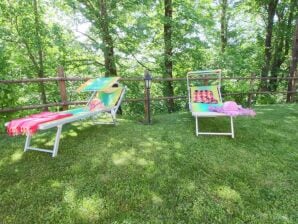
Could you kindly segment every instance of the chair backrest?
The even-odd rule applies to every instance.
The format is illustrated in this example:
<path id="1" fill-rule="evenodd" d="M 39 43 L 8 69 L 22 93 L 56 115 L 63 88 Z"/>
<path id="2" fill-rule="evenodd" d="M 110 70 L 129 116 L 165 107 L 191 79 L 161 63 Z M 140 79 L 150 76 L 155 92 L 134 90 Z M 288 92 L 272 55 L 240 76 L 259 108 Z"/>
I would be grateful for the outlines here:
<path id="1" fill-rule="evenodd" d="M 191 102 L 198 103 L 222 103 L 222 100 L 218 86 L 192 86 L 191 88 L 190 86 L 191 96 Z"/>
<path id="2" fill-rule="evenodd" d="M 222 99 L 220 91 L 221 79 L 221 70 L 206 70 L 204 71 L 195 71 L 187 73 L 187 84 L 189 103 L 189 109 L 194 112 L 197 111 L 208 111 L 208 107 L 213 104 L 222 104 Z"/>
<path id="3" fill-rule="evenodd" d="M 92 95 L 93 98 L 91 98 L 85 107 L 75 108 L 76 109 L 67 110 L 68 113 L 73 113 L 71 114 L 75 115 L 87 112 L 94 111 L 102 109 L 110 110 L 116 113 L 122 101 L 126 90 L 126 86 L 122 87 L 112 87 L 103 91 L 99 91 Z M 93 100 L 97 100 L 98 103 L 98 99 L 101 105 L 98 107 L 94 106 L 96 107 L 91 108 L 91 106 L 93 102 Z"/>
<path id="4" fill-rule="evenodd" d="M 119 101 L 123 100 L 121 98 L 125 90 L 125 87 L 113 87 L 104 91 L 99 91 L 96 95 L 97 98 L 103 103 L 105 107 L 113 107 L 117 105 Z"/>

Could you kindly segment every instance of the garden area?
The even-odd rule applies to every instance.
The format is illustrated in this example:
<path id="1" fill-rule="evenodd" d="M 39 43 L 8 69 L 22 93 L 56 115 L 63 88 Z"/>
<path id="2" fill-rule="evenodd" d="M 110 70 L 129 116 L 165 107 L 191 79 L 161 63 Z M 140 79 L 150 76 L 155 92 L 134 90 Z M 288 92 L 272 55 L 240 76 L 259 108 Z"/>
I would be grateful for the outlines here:
<path id="1" fill-rule="evenodd" d="M 258 223 L 291 224 L 298 223 L 298 146 L 298 69 L 298 2 L 294 0 L 220 0 L 216 1 L 182 0 L 75 0 L 59 1 L 47 0 L 9 1 L 0 1 L 0 223 L 99 223 L 124 224 L 153 223 L 213 223 Z M 107 115 L 100 121 L 105 124 L 94 124 L 94 118 L 103 114 Z"/>
<path id="2" fill-rule="evenodd" d="M 0 134 L 0 219 L 2 223 L 297 223 L 297 197 L 298 180 L 297 165 L 298 154 L 297 148 L 298 104 L 280 104 L 254 107 L 258 115 L 254 118 L 240 117 L 235 119 L 235 139 L 221 136 L 195 136 L 194 119 L 188 111 L 154 116 L 152 125 L 143 125 L 132 119 L 121 117 L 117 126 L 96 125 L 87 121 L 74 123 L 64 127 L 58 156 L 53 159 L 46 153 L 30 151 L 23 154 L 24 136 L 8 138 L 6 134 Z M 228 120 L 224 118 L 208 118 L 202 121 L 202 128 L 212 130 L 214 127 L 225 130 Z M 33 145 L 53 145 L 53 131 L 48 131 L 34 136 Z"/>

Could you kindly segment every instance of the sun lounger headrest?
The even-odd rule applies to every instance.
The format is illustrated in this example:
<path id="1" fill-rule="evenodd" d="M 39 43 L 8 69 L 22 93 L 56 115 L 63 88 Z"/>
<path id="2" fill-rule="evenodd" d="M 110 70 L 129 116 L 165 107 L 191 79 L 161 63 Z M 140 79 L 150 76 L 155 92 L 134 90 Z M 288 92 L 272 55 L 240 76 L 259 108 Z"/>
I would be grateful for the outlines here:
<path id="1" fill-rule="evenodd" d="M 77 90 L 77 92 L 98 91 L 103 90 L 104 90 L 109 88 L 113 86 L 120 78 L 121 77 L 100 77 L 102 78 L 91 79 L 81 85 Z"/>
<path id="2" fill-rule="evenodd" d="M 221 70 L 219 69 L 215 69 L 217 70 L 210 70 L 194 71 L 188 72 L 187 77 L 188 80 L 191 80 L 191 85 L 195 84 L 197 86 L 217 85 L 221 86 Z"/>

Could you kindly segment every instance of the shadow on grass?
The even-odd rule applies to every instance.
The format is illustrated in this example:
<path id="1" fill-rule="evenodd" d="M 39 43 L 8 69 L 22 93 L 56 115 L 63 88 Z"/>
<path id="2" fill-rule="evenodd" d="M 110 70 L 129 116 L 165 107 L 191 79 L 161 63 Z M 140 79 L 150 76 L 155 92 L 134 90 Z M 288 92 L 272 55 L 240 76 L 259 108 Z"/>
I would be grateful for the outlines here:
<path id="1" fill-rule="evenodd" d="M 286 133 L 287 128 L 295 128 L 298 122 L 296 118 L 289 118 L 293 124 L 280 121 L 275 125 L 276 117 L 287 116 L 290 110 L 267 112 L 253 119 L 239 118 L 235 120 L 236 138 L 209 136 L 195 137 L 194 120 L 188 113 L 155 116 L 153 125 L 138 125 L 135 121 L 121 120 L 118 126 L 93 126 L 87 122 L 64 126 L 58 156 L 53 159 L 46 153 L 34 152 L 22 153 L 24 139 L 18 137 L 11 140 L 1 135 L 1 143 L 0 178 L 0 221 L 16 223 L 42 223 L 47 222 L 56 223 L 214 223 L 239 223 L 243 222 L 294 223 L 297 173 L 293 172 L 298 154 L 292 150 L 295 133 Z M 202 122 L 202 128 L 210 129 L 223 129 L 230 126 L 227 119 L 207 119 Z M 38 136 L 35 142 L 36 146 L 48 145 L 53 142 L 53 131 Z"/>

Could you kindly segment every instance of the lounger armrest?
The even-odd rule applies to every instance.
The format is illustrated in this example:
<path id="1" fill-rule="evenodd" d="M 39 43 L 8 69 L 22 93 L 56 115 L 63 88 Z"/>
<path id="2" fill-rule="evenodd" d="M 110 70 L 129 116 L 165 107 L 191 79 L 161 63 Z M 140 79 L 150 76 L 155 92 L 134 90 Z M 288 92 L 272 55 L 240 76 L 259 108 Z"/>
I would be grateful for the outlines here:
<path id="1" fill-rule="evenodd" d="M 58 126 L 58 125 L 62 125 L 76 121 L 82 120 L 96 115 L 100 113 L 108 112 L 111 111 L 111 108 L 103 108 L 105 109 L 98 110 L 91 112 L 85 112 L 75 115 L 57 120 L 49 122 L 44 123 L 39 125 L 39 129 L 43 130 Z"/>
<path id="2" fill-rule="evenodd" d="M 192 112 L 192 116 L 199 117 L 225 117 L 223 116 L 227 117 L 229 117 L 231 116 L 223 113 L 213 112 Z"/>

